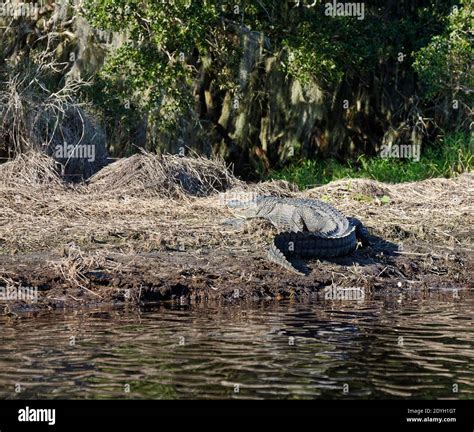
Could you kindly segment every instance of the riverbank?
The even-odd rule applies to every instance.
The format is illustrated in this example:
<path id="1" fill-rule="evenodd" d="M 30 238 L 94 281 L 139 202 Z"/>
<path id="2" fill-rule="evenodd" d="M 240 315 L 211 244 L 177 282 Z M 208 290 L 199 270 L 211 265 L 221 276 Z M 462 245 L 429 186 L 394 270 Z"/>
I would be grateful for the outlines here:
<path id="1" fill-rule="evenodd" d="M 32 182 L 31 175 L 26 183 L 10 165 L 7 183 L 3 164 L 3 183 L 0 188 L 0 289 L 10 297 L 0 301 L 1 310 L 6 314 L 39 308 L 75 307 L 100 303 L 166 301 L 189 303 L 215 299 L 227 302 L 308 297 L 327 287 L 358 289 L 369 297 L 374 290 L 387 289 L 467 288 L 472 278 L 473 174 L 463 174 L 454 179 L 432 179 L 414 183 L 388 184 L 363 179 L 338 181 L 302 192 L 287 182 L 268 182 L 249 186 L 237 180 L 227 171 L 221 175 L 223 168 L 208 164 L 206 174 L 197 175 L 201 166 L 186 158 L 170 157 L 165 164 L 145 154 L 131 161 L 106 167 L 86 185 L 73 186 L 62 184 L 48 168 Z M 347 215 L 360 218 L 372 234 L 372 246 L 358 250 L 352 255 L 328 261 L 309 260 L 305 262 L 310 272 L 306 277 L 296 276 L 267 261 L 266 248 L 275 232 L 266 221 L 254 220 L 239 224 L 233 223 L 233 215 L 222 203 L 222 192 L 230 194 L 250 192 L 321 199 L 331 203 Z M 160 163 L 164 174 L 145 183 L 146 167 L 156 174 L 154 163 Z M 36 294 L 30 298 L 21 297 L 29 289 Z"/>

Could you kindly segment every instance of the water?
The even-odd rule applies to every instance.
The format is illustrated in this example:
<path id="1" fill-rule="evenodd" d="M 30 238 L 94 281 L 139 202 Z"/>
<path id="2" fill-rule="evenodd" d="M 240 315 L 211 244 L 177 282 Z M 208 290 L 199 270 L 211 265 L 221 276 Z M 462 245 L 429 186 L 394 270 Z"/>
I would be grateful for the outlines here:
<path id="1" fill-rule="evenodd" d="M 0 377 L 0 398 L 21 398 L 368 398 L 470 398 L 474 396 L 473 291 L 430 290 L 423 293 L 377 295 L 363 301 L 330 301 L 319 298 L 306 303 L 275 302 L 234 305 L 159 306 L 140 310 L 132 308 L 116 308 L 22 315 L 18 320 L 1 316 Z"/>

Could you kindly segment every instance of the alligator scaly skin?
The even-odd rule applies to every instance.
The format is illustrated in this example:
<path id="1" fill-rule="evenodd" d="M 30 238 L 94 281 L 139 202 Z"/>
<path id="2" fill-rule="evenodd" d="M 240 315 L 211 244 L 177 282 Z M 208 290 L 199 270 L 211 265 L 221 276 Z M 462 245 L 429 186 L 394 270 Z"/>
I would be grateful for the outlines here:
<path id="1" fill-rule="evenodd" d="M 349 254 L 355 250 L 359 241 L 364 245 L 368 244 L 368 232 L 359 220 L 352 218 L 347 218 L 340 212 L 328 203 L 311 199 L 300 199 L 269 197 L 258 197 L 252 200 L 246 201 L 235 200 L 227 203 L 237 215 L 246 218 L 264 218 L 270 221 L 280 232 L 273 240 L 268 252 L 268 258 L 288 270 L 303 276 L 286 258 L 294 256 L 317 258 L 331 258 Z"/>

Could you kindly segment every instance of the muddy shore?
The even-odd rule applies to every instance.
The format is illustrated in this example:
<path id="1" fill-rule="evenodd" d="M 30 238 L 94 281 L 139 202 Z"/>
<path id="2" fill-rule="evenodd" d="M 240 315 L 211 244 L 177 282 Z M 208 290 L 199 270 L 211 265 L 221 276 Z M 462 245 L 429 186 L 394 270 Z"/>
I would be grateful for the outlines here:
<path id="1" fill-rule="evenodd" d="M 317 198 L 330 202 L 346 214 L 360 218 L 371 232 L 372 246 L 359 249 L 349 256 L 331 260 L 312 260 L 295 263 L 307 267 L 308 275 L 304 277 L 289 273 L 266 260 L 266 247 L 276 231 L 265 221 L 253 220 L 240 225 L 233 225 L 231 212 L 221 204 L 218 194 L 181 201 L 158 197 L 99 193 L 84 189 L 64 190 L 13 188 L 1 188 L 0 203 L 3 209 L 0 219 L 0 288 L 3 297 L 0 301 L 0 312 L 13 315 L 23 310 L 71 307 L 110 303 L 174 301 L 184 304 L 216 299 L 228 303 L 266 299 L 307 298 L 328 287 L 339 289 L 356 288 L 367 297 L 376 290 L 424 289 L 435 288 L 463 289 L 471 286 L 473 278 L 472 245 L 472 174 L 465 174 L 454 180 L 436 179 L 410 184 L 388 185 L 367 180 L 342 181 L 301 192 L 288 189 L 282 194 Z M 35 292 L 35 298 L 20 297 L 25 288 Z"/>
<path id="2" fill-rule="evenodd" d="M 395 291 L 403 289 L 424 290 L 434 287 L 438 288 L 461 289 L 469 287 L 470 279 L 467 257 L 460 252 L 446 257 L 436 256 L 415 258 L 410 255 L 380 255 L 382 245 L 365 250 L 360 250 L 350 256 L 329 261 L 310 261 L 306 263 L 311 272 L 308 276 L 302 277 L 285 272 L 267 261 L 259 254 L 252 255 L 235 253 L 213 255 L 212 250 L 195 253 L 178 252 L 141 254 L 137 255 L 113 254 L 107 256 L 108 263 L 107 268 L 98 266 L 82 273 L 85 280 L 82 284 L 73 284 L 52 267 L 45 264 L 45 259 L 53 263 L 62 259 L 58 256 L 37 253 L 1 258 L 2 273 L 21 287 L 37 287 L 38 299 L 34 301 L 10 299 L 2 304 L 4 314 L 38 308 L 51 308 L 74 307 L 79 305 L 123 302 L 144 303 L 152 301 L 176 301 L 182 304 L 211 300 L 223 300 L 227 303 L 245 300 L 280 299 L 292 298 L 296 300 L 309 297 L 320 290 L 333 287 L 362 289 L 366 298 L 376 290 L 385 289 Z M 115 264 L 117 271 L 111 269 Z"/>

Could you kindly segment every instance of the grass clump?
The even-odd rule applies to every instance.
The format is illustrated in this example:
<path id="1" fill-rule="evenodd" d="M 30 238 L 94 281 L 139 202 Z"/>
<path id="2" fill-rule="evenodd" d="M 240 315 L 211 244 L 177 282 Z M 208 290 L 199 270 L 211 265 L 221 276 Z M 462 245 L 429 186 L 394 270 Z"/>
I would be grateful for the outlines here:
<path id="1" fill-rule="evenodd" d="M 202 197 L 227 190 L 241 183 L 232 173 L 222 159 L 208 159 L 200 156 L 192 157 L 183 157 L 168 154 L 160 155 L 153 154 L 143 150 L 139 153 L 128 158 L 121 159 L 109 165 L 90 178 L 89 183 L 91 190 L 103 193 L 115 193 L 142 196 L 148 195 L 171 198 L 185 198 L 189 196 Z"/>
<path id="2" fill-rule="evenodd" d="M 53 158 L 35 150 L 20 154 L 14 159 L 0 165 L 0 187 L 13 188 L 42 188 L 55 189 L 64 187 L 64 183 L 60 175 L 58 165 Z"/>
<path id="3" fill-rule="evenodd" d="M 281 179 L 295 183 L 301 188 L 306 188 L 317 185 L 326 184 L 335 180 L 351 178 L 367 178 L 384 182 L 395 183 L 418 181 L 430 178 L 441 177 L 449 178 L 456 174 L 473 171 L 474 161 L 472 143 L 473 134 L 455 133 L 444 137 L 432 148 L 428 148 L 421 156 L 419 161 L 414 160 L 361 156 L 354 162 L 341 163 L 333 159 L 325 160 L 303 160 L 277 171 L 272 171 L 268 177 L 275 179 Z"/>

